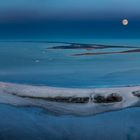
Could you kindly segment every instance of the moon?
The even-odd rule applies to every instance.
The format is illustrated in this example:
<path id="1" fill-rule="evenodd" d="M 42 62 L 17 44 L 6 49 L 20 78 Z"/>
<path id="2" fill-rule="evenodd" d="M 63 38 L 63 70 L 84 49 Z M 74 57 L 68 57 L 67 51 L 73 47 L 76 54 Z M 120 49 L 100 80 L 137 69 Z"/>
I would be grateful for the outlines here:
<path id="1" fill-rule="evenodd" d="M 122 22 L 123 25 L 126 26 L 128 25 L 128 19 L 123 19 Z"/>

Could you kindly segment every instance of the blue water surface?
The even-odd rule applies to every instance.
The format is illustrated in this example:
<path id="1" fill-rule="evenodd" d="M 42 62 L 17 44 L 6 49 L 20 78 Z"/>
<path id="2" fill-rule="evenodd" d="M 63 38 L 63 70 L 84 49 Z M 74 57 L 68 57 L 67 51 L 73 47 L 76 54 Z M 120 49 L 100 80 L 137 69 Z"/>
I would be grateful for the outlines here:
<path id="1" fill-rule="evenodd" d="M 44 85 L 62 87 L 84 88 L 101 87 L 107 87 L 133 85 L 140 85 L 140 53 L 120 54 L 101 55 L 93 56 L 73 56 L 73 54 L 87 52 L 94 52 L 87 50 L 52 50 L 47 48 L 55 46 L 62 45 L 65 44 L 59 43 L 23 42 L 0 42 L 0 81 L 38 85 Z M 106 113 L 93 116 L 82 117 L 78 116 L 57 116 L 39 108 L 29 107 L 31 108 L 21 108 L 8 105 L 0 104 L 0 140 L 140 140 L 140 108 L 131 108 L 119 111 Z M 109 39 L 101 40 L 85 40 L 56 40 L 59 41 L 63 41 L 85 43 L 105 44 L 114 45 L 119 45 L 140 46 L 140 40 L 136 39 L 120 40 L 122 39 L 113 40 Z M 98 50 L 94 50 L 95 52 L 100 51 L 124 51 L 123 47 L 118 49 Z M 50 41 L 56 41 L 55 39 Z"/>
<path id="2" fill-rule="evenodd" d="M 117 54 L 86 56 L 73 56 L 73 54 L 89 52 L 118 51 L 122 51 L 124 50 L 123 46 L 140 46 L 140 39 L 128 39 L 130 40 L 124 39 L 125 40 L 120 39 L 112 40 L 106 39 L 104 40 L 77 40 L 77 42 L 82 43 L 88 43 L 116 45 L 122 45 L 122 48 L 115 49 L 97 50 L 90 51 L 88 50 L 52 50 L 46 48 L 62 45 L 66 45 L 61 43 L 27 42 L 0 42 L 0 81 L 10 82 L 31 84 L 40 85 L 44 85 L 62 87 L 78 87 L 82 88 L 97 87 L 108 87 L 115 86 L 134 85 L 138 85 L 140 82 L 139 75 L 140 77 L 140 54 L 138 53 L 121 54 Z M 64 40 L 70 42 L 76 42 L 76 40 Z"/>

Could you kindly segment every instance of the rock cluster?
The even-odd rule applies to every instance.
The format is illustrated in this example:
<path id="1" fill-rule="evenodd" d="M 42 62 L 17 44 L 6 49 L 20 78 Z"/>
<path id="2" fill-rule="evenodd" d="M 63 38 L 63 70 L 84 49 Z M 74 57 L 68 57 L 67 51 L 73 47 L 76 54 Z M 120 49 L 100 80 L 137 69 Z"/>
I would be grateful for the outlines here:
<path id="1" fill-rule="evenodd" d="M 97 94 L 93 96 L 85 97 L 77 97 L 71 96 L 73 97 L 63 97 L 59 96 L 55 97 L 34 97 L 19 95 L 14 92 L 12 92 L 12 95 L 18 96 L 24 98 L 38 99 L 51 101 L 55 102 L 70 103 L 86 103 L 90 102 L 99 103 L 111 103 L 118 102 L 122 101 L 123 98 L 119 95 L 116 93 L 112 93 L 107 96 L 106 96 L 102 94 Z M 140 91 L 136 91 L 132 92 L 133 95 L 136 96 L 140 97 Z"/>
<path id="2" fill-rule="evenodd" d="M 95 95 L 94 100 L 95 103 L 109 103 L 118 102 L 122 101 L 122 97 L 116 93 L 113 93 L 107 96 L 104 96 L 99 94 Z"/>
<path id="3" fill-rule="evenodd" d="M 131 93 L 135 96 L 140 97 L 140 91 L 134 91 Z"/>
<path id="4" fill-rule="evenodd" d="M 46 100 L 58 102 L 62 102 L 71 103 L 88 103 L 89 101 L 89 97 L 58 97 L 52 98 L 48 97 L 47 99 L 46 97 Z"/>
<path id="5" fill-rule="evenodd" d="M 49 98 L 51 97 L 46 98 L 46 100 L 58 102 L 74 103 L 88 103 L 90 101 L 96 103 L 111 103 L 118 102 L 122 101 L 122 97 L 116 93 L 113 93 L 107 96 L 102 95 L 98 94 L 95 95 L 92 99 L 89 97 L 61 97 Z"/>

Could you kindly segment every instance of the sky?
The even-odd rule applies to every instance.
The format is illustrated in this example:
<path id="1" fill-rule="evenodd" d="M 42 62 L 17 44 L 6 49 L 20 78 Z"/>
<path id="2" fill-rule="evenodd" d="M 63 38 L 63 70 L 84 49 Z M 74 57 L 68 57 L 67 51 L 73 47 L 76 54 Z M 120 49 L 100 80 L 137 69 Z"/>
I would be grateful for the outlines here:
<path id="1" fill-rule="evenodd" d="M 0 39 L 7 38 L 14 38 L 18 37 L 23 38 L 23 37 L 30 38 L 41 38 L 54 37 L 61 36 L 62 37 L 66 35 L 69 37 L 77 37 L 81 35 L 83 37 L 98 37 L 96 38 L 112 37 L 113 32 L 114 33 L 113 37 L 123 37 L 121 38 L 130 37 L 139 37 L 140 13 L 140 7 L 139 9 L 140 1 L 138 0 L 11 0 L 0 0 Z M 125 18 L 129 19 L 129 25 L 126 27 L 122 27 L 121 20 Z"/>
<path id="2" fill-rule="evenodd" d="M 43 19 L 41 20 L 50 19 L 91 19 L 93 20 L 97 18 L 98 19 L 111 18 L 118 18 L 131 17 L 136 18 L 140 17 L 140 7 L 139 9 L 140 1 L 138 0 L 11 0 L 1 0 L 0 3 L 0 18 L 1 22 L 7 21 L 17 20 L 21 19 L 22 20 L 30 20 Z"/>

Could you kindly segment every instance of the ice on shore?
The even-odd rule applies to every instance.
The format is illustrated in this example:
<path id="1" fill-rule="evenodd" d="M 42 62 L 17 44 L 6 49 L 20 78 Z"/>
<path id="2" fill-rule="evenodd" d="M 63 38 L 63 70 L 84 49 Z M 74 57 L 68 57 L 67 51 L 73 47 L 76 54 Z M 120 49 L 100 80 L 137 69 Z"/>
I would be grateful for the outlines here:
<path id="1" fill-rule="evenodd" d="M 96 114 L 105 112 L 118 110 L 130 107 L 139 106 L 140 104 L 140 86 L 125 87 L 111 88 L 102 88 L 86 89 L 64 88 L 60 88 L 44 86 L 35 86 L 19 84 L 8 83 L 0 82 L 0 103 L 13 105 L 16 106 L 20 106 L 39 107 L 51 112 L 54 113 L 61 115 L 83 115 L 81 116 L 88 115 L 94 115 Z"/>

